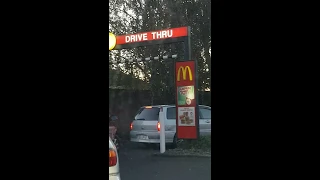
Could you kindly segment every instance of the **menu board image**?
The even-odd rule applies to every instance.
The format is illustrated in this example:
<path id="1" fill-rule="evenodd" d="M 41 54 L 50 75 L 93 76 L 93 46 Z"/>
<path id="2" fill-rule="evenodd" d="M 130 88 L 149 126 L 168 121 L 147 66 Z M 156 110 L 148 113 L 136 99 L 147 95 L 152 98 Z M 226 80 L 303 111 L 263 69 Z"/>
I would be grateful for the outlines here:
<path id="1" fill-rule="evenodd" d="M 195 126 L 195 107 L 178 107 L 178 125 L 181 126 Z"/>
<path id="2" fill-rule="evenodd" d="M 193 99 L 194 101 L 194 86 L 179 86 L 177 89 L 178 93 L 177 91 L 178 97 L 178 105 L 191 105 L 192 101 Z"/>

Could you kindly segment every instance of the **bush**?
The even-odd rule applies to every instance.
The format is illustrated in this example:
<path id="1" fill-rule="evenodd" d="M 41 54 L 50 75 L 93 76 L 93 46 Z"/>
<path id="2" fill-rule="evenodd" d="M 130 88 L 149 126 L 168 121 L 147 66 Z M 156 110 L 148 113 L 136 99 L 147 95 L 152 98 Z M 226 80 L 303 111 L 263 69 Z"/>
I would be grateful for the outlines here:
<path id="1" fill-rule="evenodd" d="M 211 136 L 200 136 L 199 139 L 195 140 L 184 140 L 179 143 L 178 144 L 178 148 L 183 149 L 196 149 L 207 150 L 211 149 Z"/>

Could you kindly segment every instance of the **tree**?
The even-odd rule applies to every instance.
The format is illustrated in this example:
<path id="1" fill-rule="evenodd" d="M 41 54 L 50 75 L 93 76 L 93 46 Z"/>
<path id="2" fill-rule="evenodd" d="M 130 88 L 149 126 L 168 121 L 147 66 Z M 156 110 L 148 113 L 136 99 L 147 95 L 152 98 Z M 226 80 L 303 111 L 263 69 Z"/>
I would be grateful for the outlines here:
<path id="1" fill-rule="evenodd" d="M 116 34 L 126 34 L 177 27 L 184 26 L 191 26 L 192 58 L 197 59 L 198 63 L 199 85 L 199 90 L 204 90 L 211 87 L 210 81 L 211 63 L 211 1 L 207 0 L 174 0 L 170 1 L 160 0 L 134 0 L 130 1 L 118 0 L 109 2 L 110 8 L 110 30 Z M 153 62 L 134 64 L 127 64 L 120 67 L 115 67 L 120 71 L 129 74 L 133 77 L 143 76 L 144 81 L 148 83 L 152 91 L 153 103 L 157 104 L 162 103 L 168 104 L 174 102 L 173 93 L 174 95 L 174 83 L 173 74 L 174 76 L 173 62 L 153 61 Z M 110 58 L 116 59 L 123 58 L 137 58 L 171 54 L 178 54 L 180 58 L 183 58 L 183 47 L 181 43 L 175 43 L 177 44 L 161 45 L 135 48 L 130 50 L 122 50 L 110 53 Z M 134 79 L 129 84 L 134 84 Z"/>

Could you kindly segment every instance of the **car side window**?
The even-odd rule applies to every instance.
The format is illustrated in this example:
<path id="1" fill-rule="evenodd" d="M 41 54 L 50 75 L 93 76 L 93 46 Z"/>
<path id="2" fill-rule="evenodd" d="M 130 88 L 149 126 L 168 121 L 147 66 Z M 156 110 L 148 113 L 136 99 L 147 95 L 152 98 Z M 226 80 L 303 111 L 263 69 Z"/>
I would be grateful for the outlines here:
<path id="1" fill-rule="evenodd" d="M 172 108 L 167 108 L 167 119 L 170 119 L 175 120 L 176 118 L 176 108 L 174 107 L 170 107 Z"/>
<path id="2" fill-rule="evenodd" d="M 200 112 L 202 116 L 200 116 L 202 120 L 203 119 L 211 119 L 211 109 L 201 108 L 200 107 Z"/>
<path id="3" fill-rule="evenodd" d="M 175 120 L 176 118 L 176 108 L 174 107 L 170 107 L 172 108 L 168 108 L 167 111 L 167 119 Z M 201 112 L 199 114 L 199 118 L 202 119 L 211 119 L 211 110 L 208 109 L 204 109 L 207 111 L 205 113 L 207 114 L 203 114 L 202 109 L 203 108 L 199 108 Z M 209 114 L 209 118 L 205 118 L 203 117 L 207 117 L 208 113 Z M 200 115 L 201 113 L 202 115 L 202 116 Z M 207 112 L 208 111 L 210 112 Z"/>

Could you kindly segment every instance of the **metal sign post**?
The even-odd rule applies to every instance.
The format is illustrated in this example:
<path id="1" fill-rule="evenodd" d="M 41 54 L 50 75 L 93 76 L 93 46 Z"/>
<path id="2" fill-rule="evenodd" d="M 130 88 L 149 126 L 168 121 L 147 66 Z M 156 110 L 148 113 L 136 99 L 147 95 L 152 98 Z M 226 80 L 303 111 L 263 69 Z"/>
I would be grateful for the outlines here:
<path id="1" fill-rule="evenodd" d="M 161 106 L 159 114 L 160 130 L 160 153 L 164 153 L 166 149 L 165 136 L 165 125 L 164 114 L 163 109 Z"/>

